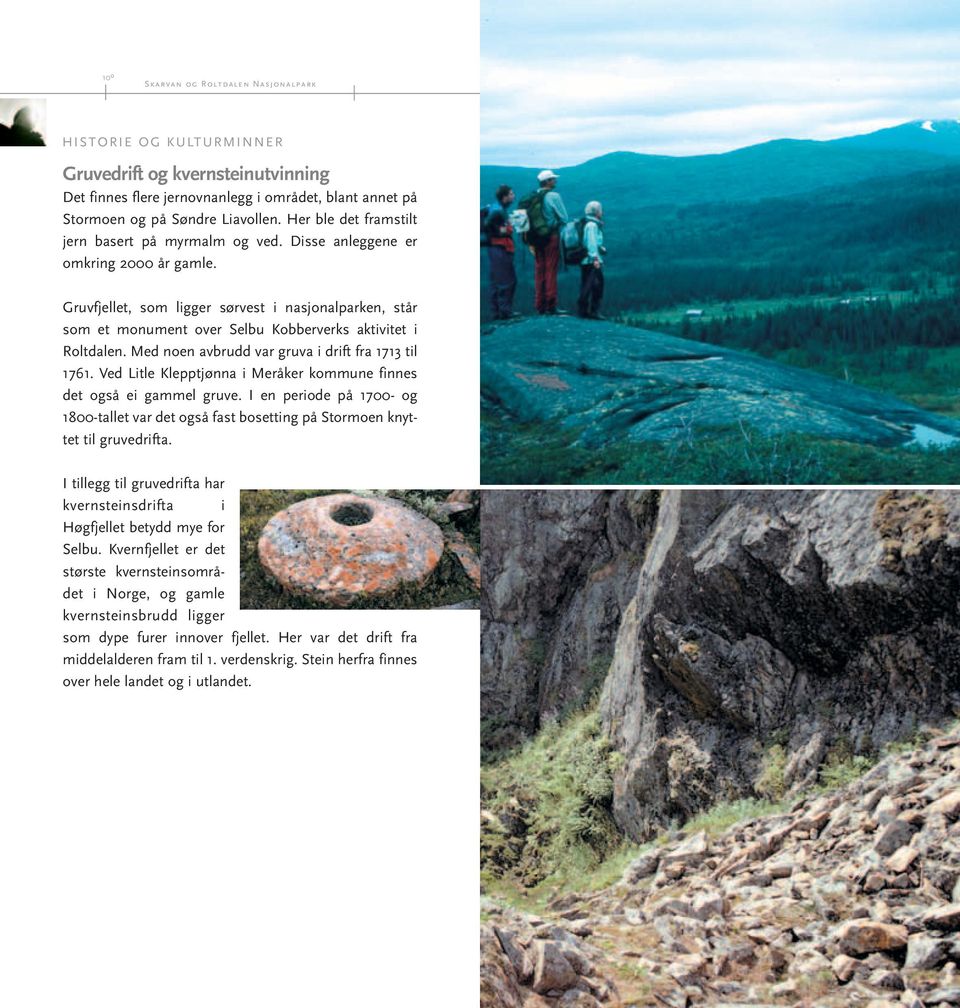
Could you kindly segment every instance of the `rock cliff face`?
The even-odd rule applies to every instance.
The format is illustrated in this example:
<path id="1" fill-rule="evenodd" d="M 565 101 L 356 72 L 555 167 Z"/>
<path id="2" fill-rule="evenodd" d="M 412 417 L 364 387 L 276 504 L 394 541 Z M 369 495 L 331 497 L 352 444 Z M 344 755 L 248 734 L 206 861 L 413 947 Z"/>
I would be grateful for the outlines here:
<path id="1" fill-rule="evenodd" d="M 610 663 L 622 613 L 633 595 L 637 575 L 657 510 L 657 493 L 649 491 L 535 490 L 527 491 L 484 491 L 481 500 L 481 524 L 485 536 L 482 587 L 482 653 L 481 696 L 484 744 L 489 750 L 511 745 L 536 730 L 542 720 L 578 703 L 602 684 Z"/>
<path id="2" fill-rule="evenodd" d="M 484 557 L 482 704 L 491 746 L 515 741 L 602 684 L 601 711 L 605 730 L 621 757 L 615 778 L 614 815 L 625 834 L 638 841 L 719 801 L 750 794 L 773 745 L 782 748 L 784 786 L 807 786 L 831 752 L 862 753 L 960 709 L 960 494 L 948 491 L 559 491 L 487 491 L 483 501 Z"/>

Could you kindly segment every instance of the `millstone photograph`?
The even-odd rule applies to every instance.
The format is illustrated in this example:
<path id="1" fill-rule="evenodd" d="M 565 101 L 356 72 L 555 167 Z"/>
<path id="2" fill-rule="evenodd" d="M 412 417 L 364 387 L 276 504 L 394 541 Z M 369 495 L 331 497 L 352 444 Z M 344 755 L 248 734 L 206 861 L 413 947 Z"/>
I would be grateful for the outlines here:
<path id="1" fill-rule="evenodd" d="M 480 542 L 479 493 L 474 490 L 241 490 L 240 495 L 240 585 L 241 609 L 477 609 L 480 584 Z"/>
<path id="2" fill-rule="evenodd" d="M 664 489 L 488 489 L 480 502 L 484 540 L 481 621 L 481 1007 L 486 1008 L 691 1008 L 698 1005 L 921 1007 L 960 1004 L 960 491 L 939 489 Z"/>

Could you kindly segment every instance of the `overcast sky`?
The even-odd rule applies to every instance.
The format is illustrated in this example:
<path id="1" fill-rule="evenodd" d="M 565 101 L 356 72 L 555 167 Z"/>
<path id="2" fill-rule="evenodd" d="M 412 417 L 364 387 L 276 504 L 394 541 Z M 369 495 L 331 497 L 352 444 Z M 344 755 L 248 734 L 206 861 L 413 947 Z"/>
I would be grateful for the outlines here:
<path id="1" fill-rule="evenodd" d="M 617 149 L 676 155 L 719 152 L 779 137 L 824 139 L 861 133 L 915 119 L 960 119 L 960 0 L 681 0 L 560 0 L 539 6 L 514 0 L 481 0 L 482 93 L 481 156 L 484 163 L 558 167 Z"/>

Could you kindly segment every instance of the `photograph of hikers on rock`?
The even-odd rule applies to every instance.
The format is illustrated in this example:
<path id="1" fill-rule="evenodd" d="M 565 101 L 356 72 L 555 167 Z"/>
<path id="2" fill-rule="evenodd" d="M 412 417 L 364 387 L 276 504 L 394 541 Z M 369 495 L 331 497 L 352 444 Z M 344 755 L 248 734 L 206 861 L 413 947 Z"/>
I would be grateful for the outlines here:
<path id="1" fill-rule="evenodd" d="M 682 0 L 667 5 L 619 0 L 586 5 L 560 0 L 547 10 L 482 0 L 480 222 L 481 348 L 481 481 L 486 484 L 947 484 L 960 481 L 960 8 L 940 0 L 769 2 Z"/>
<path id="2" fill-rule="evenodd" d="M 485 490 L 482 499 L 480 906 L 480 1008 L 829 1008 L 957 1005 L 960 995 L 960 491 L 940 489 L 671 489 L 539 488 Z"/>

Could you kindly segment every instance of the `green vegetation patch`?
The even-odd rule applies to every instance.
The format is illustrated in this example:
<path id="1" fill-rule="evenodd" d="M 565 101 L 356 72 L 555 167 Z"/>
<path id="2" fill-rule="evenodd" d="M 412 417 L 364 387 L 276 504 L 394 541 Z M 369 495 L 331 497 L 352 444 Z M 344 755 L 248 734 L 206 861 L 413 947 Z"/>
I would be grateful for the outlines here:
<path id="1" fill-rule="evenodd" d="M 481 773 L 482 824 L 481 835 L 481 864 L 487 878 L 511 877 L 529 889 L 547 880 L 582 880 L 623 847 L 622 838 L 612 817 L 613 777 L 612 750 L 601 729 L 598 711 L 594 706 L 547 725 L 522 748 L 497 763 L 484 767 Z"/>
<path id="2" fill-rule="evenodd" d="M 935 298 L 891 292 L 832 300 L 773 299 L 768 302 L 733 302 L 706 310 L 703 320 L 695 321 L 680 311 L 652 314 L 625 313 L 621 319 L 627 324 L 756 354 L 786 365 L 803 368 L 895 396 L 918 407 L 955 416 L 960 415 L 960 301 L 954 288 Z"/>
<path id="3" fill-rule="evenodd" d="M 825 759 L 820 768 L 818 777 L 820 788 L 830 791 L 844 787 L 861 777 L 876 764 L 878 756 L 854 753 L 852 744 L 848 738 L 841 736 L 828 751 Z"/>
<path id="4" fill-rule="evenodd" d="M 766 750 L 763 755 L 760 772 L 754 784 L 755 791 L 764 798 L 777 801 L 783 797 L 785 790 L 785 770 L 787 762 L 787 754 L 784 745 L 775 743 Z"/>
<path id="5" fill-rule="evenodd" d="M 694 429 L 670 442 L 624 442 L 599 449 L 582 445 L 583 429 L 545 423 L 517 424 L 488 414 L 483 421 L 482 482 L 486 484 L 708 484 L 960 484 L 960 444 L 945 448 L 881 447 L 819 438 L 805 434 L 768 435 L 745 426 Z"/>
<path id="6" fill-rule="evenodd" d="M 776 815 L 786 810 L 793 803 L 774 801 L 764 798 L 755 798 L 748 797 L 732 801 L 721 803 L 699 814 L 684 824 L 684 833 L 689 834 L 704 831 L 710 834 L 721 834 L 735 824 L 766 816 Z"/>

